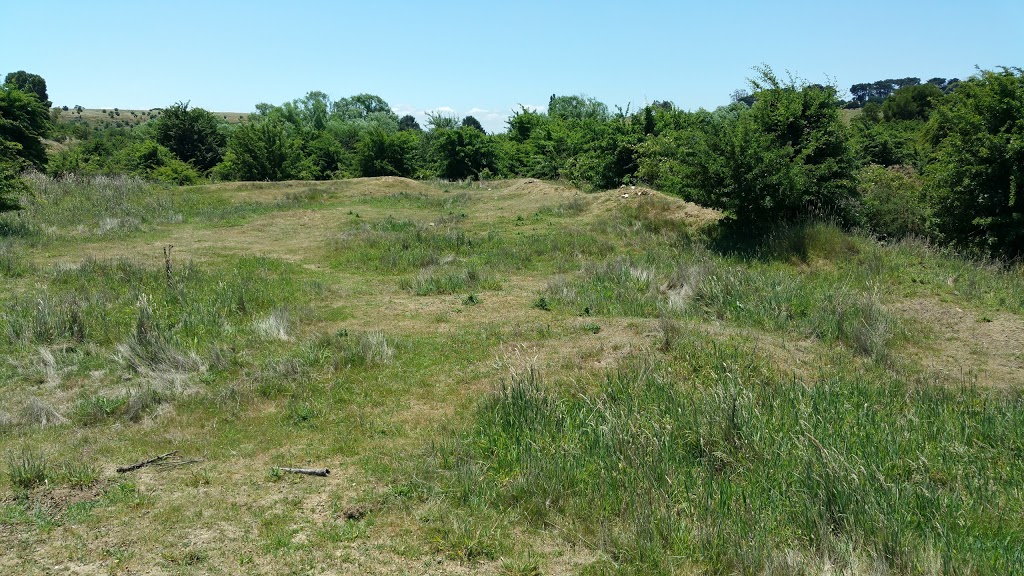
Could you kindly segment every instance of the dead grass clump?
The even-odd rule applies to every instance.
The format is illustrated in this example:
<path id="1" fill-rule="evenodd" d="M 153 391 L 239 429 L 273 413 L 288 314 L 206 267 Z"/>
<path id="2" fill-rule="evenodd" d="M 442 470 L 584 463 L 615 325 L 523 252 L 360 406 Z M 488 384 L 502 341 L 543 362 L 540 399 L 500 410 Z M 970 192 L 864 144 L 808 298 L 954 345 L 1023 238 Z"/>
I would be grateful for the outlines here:
<path id="1" fill-rule="evenodd" d="M 256 332 L 265 338 L 274 340 L 289 341 L 290 337 L 288 333 L 291 326 L 291 316 L 287 310 L 279 308 L 274 310 L 270 315 L 256 320 L 253 325 Z"/>
<path id="2" fill-rule="evenodd" d="M 709 264 L 704 262 L 696 263 L 682 263 L 663 285 L 658 288 L 665 300 L 666 306 L 672 310 L 683 310 L 688 306 L 709 272 Z"/>
<path id="3" fill-rule="evenodd" d="M 364 334 L 360 340 L 359 347 L 361 353 L 365 360 L 366 365 L 376 365 L 389 364 L 394 360 L 395 350 L 382 331 L 374 331 Z"/>
<path id="4" fill-rule="evenodd" d="M 39 351 L 41 367 L 43 372 L 45 385 L 54 386 L 59 385 L 60 379 L 57 370 L 56 359 L 50 350 L 44 347 L 40 347 Z"/>
<path id="5" fill-rule="evenodd" d="M 22 409 L 21 420 L 25 425 L 36 425 L 43 427 L 61 425 L 67 422 L 67 419 L 51 406 L 40 398 L 35 397 L 31 397 Z"/>
<path id="6" fill-rule="evenodd" d="M 132 422 L 139 422 L 145 415 L 153 413 L 156 409 L 167 401 L 168 397 L 168 393 L 152 387 L 148 387 L 141 390 L 129 392 L 123 409 L 125 418 Z"/>

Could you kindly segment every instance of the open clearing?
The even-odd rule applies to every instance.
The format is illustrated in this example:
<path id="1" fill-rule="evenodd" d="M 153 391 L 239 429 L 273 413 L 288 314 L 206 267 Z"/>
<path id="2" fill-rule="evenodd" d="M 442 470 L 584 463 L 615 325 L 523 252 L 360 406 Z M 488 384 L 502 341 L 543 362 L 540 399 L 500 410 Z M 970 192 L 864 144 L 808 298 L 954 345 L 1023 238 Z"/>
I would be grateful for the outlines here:
<path id="1" fill-rule="evenodd" d="M 983 267 L 912 242 L 888 247 L 822 225 L 779 237 L 752 251 L 714 231 L 719 214 L 648 189 L 627 188 L 591 194 L 535 179 L 454 185 L 381 178 L 331 182 L 235 183 L 184 189 L 141 189 L 95 200 L 96 210 L 74 208 L 84 200 L 67 193 L 35 208 L 0 251 L 4 338 L 0 371 L 0 449 L 9 478 L 0 487 L 0 572 L 16 574 L 572 574 L 662 570 L 680 573 L 726 572 L 857 573 L 942 573 L 947 551 L 957 567 L 960 541 L 933 539 L 931 552 L 907 535 L 889 550 L 858 529 L 853 511 L 823 516 L 847 548 L 785 522 L 773 532 L 793 547 L 749 536 L 772 553 L 754 558 L 705 558 L 706 550 L 739 549 L 724 538 L 718 549 L 700 539 L 713 531 L 679 491 L 663 499 L 681 504 L 670 512 L 693 526 L 690 538 L 650 537 L 666 550 L 702 550 L 691 557 L 650 560 L 623 501 L 587 526 L 585 505 L 531 488 L 546 483 L 544 468 L 527 478 L 514 468 L 489 468 L 486 454 L 504 462 L 545 443 L 488 435 L 481 404 L 501 410 L 501 391 L 538 373 L 552 395 L 551 412 L 568 421 L 589 407 L 617 402 L 613 375 L 638 369 L 654 382 L 673 376 L 731 383 L 731 416 L 706 428 L 727 430 L 748 407 L 751 423 L 762 413 L 751 378 L 800 384 L 795 406 L 829 382 L 906 382 L 900 390 L 955 390 L 1020 422 L 1024 359 L 1024 279 L 1019 271 Z M 1013 565 L 1022 528 L 1002 521 L 1020 517 L 1021 444 L 991 447 L 990 517 L 964 518 L 967 527 L 991 522 L 991 538 L 980 537 L 981 568 Z M 967 505 L 968 481 L 940 467 L 954 456 L 930 454 L 931 461 L 877 467 L 879 482 L 929 482 L 933 493 L 956 492 L 938 516 Z M 730 440 L 700 457 L 698 466 L 740 478 L 756 435 L 746 428 L 745 444 Z M 844 438 L 826 437 L 814 425 L 789 435 L 828 465 L 841 466 Z M 183 462 L 118 474 L 114 468 L 173 451 Z M 281 473 L 278 467 L 327 467 L 326 478 Z M 582 462 L 580 478 L 600 469 Z M 606 431 L 631 420 L 609 418 Z M 640 427 L 628 436 L 646 442 Z M 844 410 L 862 410 L 851 398 Z"/>

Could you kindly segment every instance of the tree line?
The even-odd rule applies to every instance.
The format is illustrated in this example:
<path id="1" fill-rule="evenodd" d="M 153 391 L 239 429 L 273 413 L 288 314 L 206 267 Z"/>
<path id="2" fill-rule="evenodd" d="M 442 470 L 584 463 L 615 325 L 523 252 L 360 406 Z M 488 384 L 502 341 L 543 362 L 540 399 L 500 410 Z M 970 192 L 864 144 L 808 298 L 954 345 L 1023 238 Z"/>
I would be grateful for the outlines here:
<path id="1" fill-rule="evenodd" d="M 521 107 L 508 118 L 506 132 L 488 135 L 475 118 L 431 114 L 423 128 L 412 116 L 398 117 L 380 96 L 360 94 L 336 100 L 319 91 L 279 105 L 263 104 L 237 125 L 187 102 L 175 103 L 149 122 L 135 126 L 51 121 L 44 80 L 26 72 L 9 74 L 0 93 L 0 189 L 9 206 L 23 190 L 17 175 L 29 167 L 55 176 L 128 173 L 179 186 L 213 180 L 320 180 L 366 176 L 396 176 L 453 180 L 523 177 L 565 180 L 588 191 L 641 183 L 726 212 L 729 221 L 752 231 L 809 218 L 823 218 L 887 238 L 916 235 L 988 256 L 1015 258 L 1024 252 L 1024 212 L 1020 193 L 1024 164 L 1024 71 L 1005 67 L 960 80 L 906 78 L 853 86 L 854 110 L 835 88 L 777 76 L 770 68 L 759 68 L 747 91 L 735 93 L 731 104 L 712 110 L 683 111 L 670 102 L 655 102 L 636 110 L 615 108 L 583 95 L 551 96 L 546 112 Z M 60 150 L 47 154 L 42 137 L 65 141 Z"/>

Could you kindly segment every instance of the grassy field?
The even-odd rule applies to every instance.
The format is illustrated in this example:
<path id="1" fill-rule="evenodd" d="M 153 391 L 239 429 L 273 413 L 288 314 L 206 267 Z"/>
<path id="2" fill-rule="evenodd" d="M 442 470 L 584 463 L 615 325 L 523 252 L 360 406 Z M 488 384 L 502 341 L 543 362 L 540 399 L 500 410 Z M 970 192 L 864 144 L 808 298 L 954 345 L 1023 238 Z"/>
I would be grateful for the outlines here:
<path id="1" fill-rule="evenodd" d="M 22 212 L 0 215 L 0 512 L 0 572 L 24 574 L 1007 574 L 1024 572 L 1024 275 L 1020 268 L 974 262 L 914 241 L 885 245 L 823 225 L 807 225 L 755 240 L 720 225 L 717 213 L 649 190 L 631 188 L 591 194 L 532 179 L 455 185 L 386 178 L 314 183 L 237 183 L 162 189 L 128 177 L 59 181 L 33 178 L 34 198 Z M 283 467 L 330 468 L 327 478 L 291 474 Z M 172 452 L 166 459 L 124 474 L 115 468 Z"/>

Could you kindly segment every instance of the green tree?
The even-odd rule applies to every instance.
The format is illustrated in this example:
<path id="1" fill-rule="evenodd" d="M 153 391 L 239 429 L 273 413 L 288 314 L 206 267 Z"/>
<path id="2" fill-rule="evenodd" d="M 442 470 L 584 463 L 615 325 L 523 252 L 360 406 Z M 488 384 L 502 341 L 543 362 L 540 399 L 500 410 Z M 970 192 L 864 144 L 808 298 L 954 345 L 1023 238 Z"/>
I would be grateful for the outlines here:
<path id="1" fill-rule="evenodd" d="M 431 116 L 429 120 L 432 129 L 424 136 L 424 143 L 427 159 L 431 169 L 436 176 L 450 180 L 460 180 L 470 178 L 479 179 L 486 169 L 490 173 L 495 172 L 495 151 L 489 136 L 472 127 L 459 126 L 458 118 L 443 116 Z"/>
<path id="2" fill-rule="evenodd" d="M 399 176 L 408 177 L 413 175 L 415 163 L 414 159 L 418 141 L 418 133 L 407 130 L 392 132 L 378 128 L 374 128 L 365 132 L 358 144 L 357 151 L 361 176 L 369 177 L 376 176 Z"/>
<path id="3" fill-rule="evenodd" d="M 403 131 L 410 130 L 408 131 L 422 132 L 422 129 L 414 116 L 410 115 L 405 115 L 400 118 L 398 124 L 399 130 Z"/>
<path id="4" fill-rule="evenodd" d="M 926 173 L 929 206 L 931 211 L 930 226 L 940 238 L 990 255 L 1014 257 L 1024 254 L 1024 69 L 1003 67 L 997 71 L 984 71 L 965 81 L 943 99 L 933 111 L 928 129 L 934 152 Z"/>
<path id="5" fill-rule="evenodd" d="M 762 227 L 809 217 L 826 217 L 849 223 L 855 215 L 854 157 L 849 146 L 846 127 L 840 116 L 840 103 L 835 88 L 799 84 L 793 80 L 782 82 L 768 67 L 758 69 L 759 78 L 751 81 L 755 103 L 749 108 L 737 103 L 717 117 L 705 112 L 681 137 L 683 143 L 679 178 L 685 196 L 701 203 L 726 210 L 736 222 L 754 227 Z"/>
<path id="6" fill-rule="evenodd" d="M 0 140 L 8 150 L 6 154 L 19 164 L 18 169 L 31 166 L 41 170 L 45 167 L 47 159 L 42 139 L 50 127 L 48 110 L 36 97 L 10 85 L 0 86 Z"/>
<path id="7" fill-rule="evenodd" d="M 331 102 L 327 94 L 319 91 L 311 91 L 303 98 L 294 102 L 297 106 L 300 123 L 304 128 L 317 132 L 321 132 L 326 128 L 330 115 Z"/>
<path id="8" fill-rule="evenodd" d="M 387 102 L 382 98 L 378 96 L 364 93 L 341 99 L 334 103 L 331 112 L 332 116 L 346 120 L 354 120 L 367 119 L 374 115 L 380 114 L 392 116 L 395 116 Z"/>
<path id="9" fill-rule="evenodd" d="M 194 167 L 184 162 L 168 149 L 152 140 L 141 140 L 128 145 L 115 152 L 111 160 L 111 164 L 116 167 L 114 171 L 118 173 L 134 174 L 146 179 L 174 185 L 188 185 L 195 184 L 201 179 Z"/>
<path id="10" fill-rule="evenodd" d="M 189 102 L 180 102 L 166 108 L 154 124 L 156 141 L 171 151 L 180 159 L 203 171 L 211 169 L 223 159 L 227 142 L 227 138 L 221 127 L 221 120 L 210 112 L 201 108 L 189 108 Z"/>
<path id="11" fill-rule="evenodd" d="M 869 231 L 880 237 L 896 239 L 911 236 L 925 236 L 927 213 L 923 197 L 923 182 L 913 168 L 902 166 L 883 167 L 876 165 L 869 165 L 857 172 L 858 188 L 863 206 L 863 223 Z"/>
<path id="12" fill-rule="evenodd" d="M 609 111 L 606 105 L 597 100 L 583 95 L 563 96 L 552 95 L 549 100 L 548 114 L 551 118 L 562 120 L 591 120 L 604 121 L 609 118 Z"/>
<path id="13" fill-rule="evenodd" d="M 287 124 L 281 118 L 255 116 L 236 128 L 229 139 L 223 167 L 218 170 L 238 179 L 253 181 L 279 181 L 295 177 L 301 157 L 300 143 L 290 135 Z"/>
<path id="14" fill-rule="evenodd" d="M 551 179 L 558 177 L 559 167 L 555 156 L 553 136 L 551 132 L 551 120 L 546 114 L 520 106 L 520 110 L 515 112 L 507 121 L 508 129 L 504 137 L 498 140 L 498 155 L 499 173 L 508 176 L 520 176 Z"/>
<path id="15" fill-rule="evenodd" d="M 298 175 L 301 179 L 312 180 L 326 180 L 344 174 L 346 165 L 348 161 L 348 153 L 338 140 L 324 132 L 316 135 L 315 138 L 303 140 L 301 147 L 303 158 L 302 165 Z"/>
<path id="16" fill-rule="evenodd" d="M 19 196 L 26 191 L 26 187 L 20 176 L 21 159 L 16 155 L 18 150 L 13 143 L 0 140 L 0 212 L 7 211 L 19 208 Z"/>
<path id="17" fill-rule="evenodd" d="M 481 123 L 474 117 L 472 115 L 468 115 L 461 121 L 461 126 L 473 128 L 478 130 L 483 133 L 486 132 L 483 127 Z"/>
<path id="18" fill-rule="evenodd" d="M 940 87 L 930 83 L 904 87 L 896 91 L 881 104 L 881 111 L 886 121 L 901 120 L 912 120 L 927 121 L 936 103 L 941 100 L 944 95 Z"/>
<path id="19" fill-rule="evenodd" d="M 8 73 L 5 78 L 4 84 L 18 89 L 24 92 L 35 95 L 42 104 L 48 109 L 52 105 L 48 97 L 46 81 L 39 75 L 20 70 L 20 71 Z"/>

